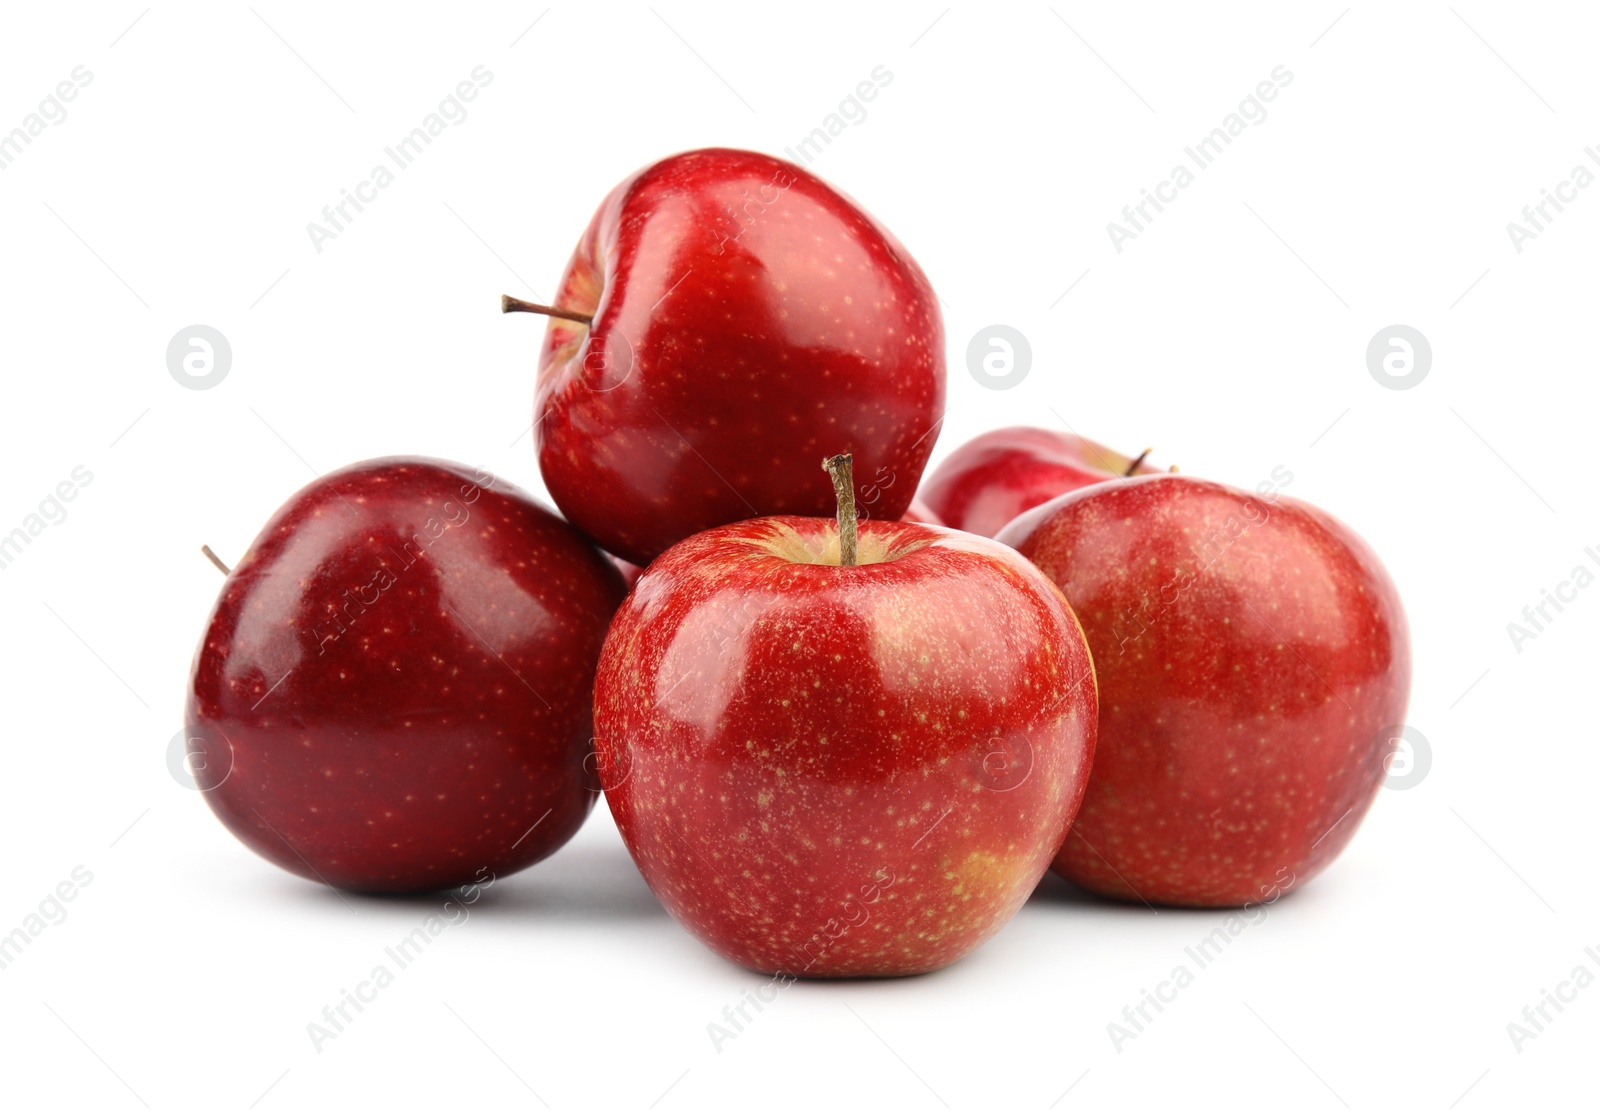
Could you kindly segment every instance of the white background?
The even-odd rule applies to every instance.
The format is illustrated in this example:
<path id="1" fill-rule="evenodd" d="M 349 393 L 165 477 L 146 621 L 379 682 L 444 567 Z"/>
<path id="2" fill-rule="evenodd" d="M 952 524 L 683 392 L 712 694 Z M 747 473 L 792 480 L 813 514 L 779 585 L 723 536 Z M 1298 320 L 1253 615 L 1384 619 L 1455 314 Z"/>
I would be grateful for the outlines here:
<path id="1" fill-rule="evenodd" d="M 443 1109 L 714 1112 L 1106 1112 L 1157 1107 L 1484 1113 L 1573 1102 L 1590 1094 L 1600 989 L 1587 989 L 1519 1055 L 1505 1028 L 1600 945 L 1595 878 L 1595 640 L 1600 590 L 1590 588 L 1519 652 L 1505 628 L 1600 544 L 1593 494 L 1595 244 L 1600 188 L 1588 189 L 1518 254 L 1505 228 L 1600 143 L 1592 15 L 1574 7 L 1266 5 L 1203 13 L 1181 6 L 826 5 L 499 6 L 421 13 L 264 0 L 246 5 L 11 5 L 1 19 L 0 130 L 10 130 L 79 64 L 94 80 L 0 176 L 0 297 L 5 393 L 0 535 L 82 464 L 94 480 L 0 577 L 7 735 L 0 803 L 0 932 L 17 924 L 79 864 L 94 880 L 0 977 L 0 1096 L 7 1111 L 282 1113 Z M 1385 790 L 1342 860 L 1241 937 L 1120 1054 L 1105 1029 L 1219 923 L 1222 916 L 1099 904 L 1049 879 L 1012 925 L 966 961 L 924 979 L 794 986 L 719 1054 L 705 1028 L 755 983 L 679 931 L 640 882 L 602 805 L 566 850 L 495 888 L 318 1055 L 305 1029 L 439 903 L 340 897 L 250 855 L 166 771 L 190 658 L 220 580 L 197 546 L 237 559 L 268 515 L 316 472 L 382 453 L 427 453 L 479 465 L 542 493 L 528 437 L 537 321 L 498 315 L 500 292 L 546 298 L 593 207 L 631 169 L 677 150 L 718 143 L 782 153 L 882 64 L 894 81 L 812 165 L 897 232 L 947 304 L 951 411 L 935 458 L 981 430 L 1008 423 L 1056 424 L 1245 487 L 1286 466 L 1292 494 L 1326 507 L 1364 533 L 1388 564 L 1409 609 L 1417 663 L 1409 721 L 1432 743 L 1432 769 L 1413 790 Z M 495 75 L 469 111 L 319 255 L 304 229 L 480 63 Z M 1280 64 L 1293 83 L 1147 230 L 1116 253 L 1105 229 Z M 968 340 L 995 322 L 1022 329 L 1033 345 L 1031 374 L 1011 391 L 984 389 L 964 367 Z M 1376 384 L 1363 357 L 1372 335 L 1396 322 L 1422 330 L 1435 353 L 1429 377 L 1406 392 Z M 223 331 L 235 353 L 226 381 L 204 392 L 176 384 L 163 359 L 172 335 L 197 322 Z"/>

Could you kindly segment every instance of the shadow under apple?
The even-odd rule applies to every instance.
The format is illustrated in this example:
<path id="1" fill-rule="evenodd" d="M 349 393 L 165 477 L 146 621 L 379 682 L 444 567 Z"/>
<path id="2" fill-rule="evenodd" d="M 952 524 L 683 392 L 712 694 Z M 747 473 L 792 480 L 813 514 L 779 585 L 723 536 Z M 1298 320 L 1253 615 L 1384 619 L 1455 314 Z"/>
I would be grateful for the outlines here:
<path id="1" fill-rule="evenodd" d="M 316 881 L 280 878 L 277 884 L 299 904 L 312 906 L 326 914 L 351 913 L 363 916 L 405 911 L 420 916 L 440 913 L 447 905 L 468 910 L 470 918 L 512 921 L 527 918 L 563 925 L 607 925 L 670 922 L 670 918 L 649 889 L 620 841 L 570 845 L 540 863 L 486 885 L 421 893 L 378 893 L 336 889 Z"/>

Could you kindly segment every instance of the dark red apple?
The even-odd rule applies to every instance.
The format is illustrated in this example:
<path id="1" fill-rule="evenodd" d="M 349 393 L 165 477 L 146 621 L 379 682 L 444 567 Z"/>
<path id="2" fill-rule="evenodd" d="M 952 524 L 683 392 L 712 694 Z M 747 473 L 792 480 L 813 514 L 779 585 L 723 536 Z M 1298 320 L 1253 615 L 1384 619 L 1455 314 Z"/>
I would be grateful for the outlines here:
<path id="1" fill-rule="evenodd" d="M 1100 444 L 1071 433 L 1030 427 L 1013 427 L 987 432 L 958 447 L 929 473 L 918 496 L 950 527 L 992 537 L 1020 513 L 1072 490 L 1119 476 L 1162 472 L 1140 458 L 1130 458 Z"/>
<path id="2" fill-rule="evenodd" d="M 1347 526 L 1317 508 L 1285 496 L 1269 498 L 1188 476 L 1165 475 L 1109 482 L 1072 492 L 1026 513 L 999 533 L 1062 588 L 1084 625 L 1101 687 L 1098 747 L 1086 800 L 1053 866 L 1073 882 L 1104 895 L 1185 906 L 1228 906 L 1270 900 L 1315 876 L 1344 849 L 1376 796 L 1392 749 L 1390 737 L 1407 709 L 1411 667 L 1407 624 L 1395 586 L 1368 545 Z"/>
<path id="3" fill-rule="evenodd" d="M 885 519 L 860 523 L 858 565 L 844 565 L 834 520 L 772 516 L 720 527 L 686 539 L 657 559 L 616 616 L 602 655 L 596 686 L 596 744 L 601 780 L 617 824 L 646 881 L 669 911 L 704 944 L 737 964 L 780 977 L 914 974 L 952 963 L 992 936 L 1023 904 L 1065 836 L 1091 762 L 1095 723 L 1094 673 L 1079 628 L 1059 592 L 1015 552 L 989 540 L 937 527 Z"/>
<path id="4" fill-rule="evenodd" d="M 590 749 L 592 680 L 607 623 L 624 593 L 619 572 L 571 527 L 516 488 L 467 467 L 421 458 L 386 458 L 349 466 L 305 487 L 275 514 L 225 581 L 193 665 L 185 714 L 209 806 L 243 843 L 278 866 L 336 887 L 382 892 L 442 889 L 527 867 L 557 849 L 575 833 L 594 803 L 582 766 Z"/>
<path id="5" fill-rule="evenodd" d="M 708 527 L 766 514 L 832 514 L 833 495 L 816 462 L 840 443 L 853 445 L 862 499 L 874 518 L 895 519 L 907 508 L 937 436 L 945 394 L 944 334 L 937 298 L 920 268 L 890 233 L 846 197 L 795 164 L 752 152 L 710 148 L 667 158 L 628 177 L 602 203 L 563 274 L 555 301 L 563 317 L 550 318 L 539 363 L 534 421 L 540 466 L 548 491 L 569 520 L 609 552 L 643 566 L 672 543 Z M 509 310 L 531 306 L 507 299 Z"/>

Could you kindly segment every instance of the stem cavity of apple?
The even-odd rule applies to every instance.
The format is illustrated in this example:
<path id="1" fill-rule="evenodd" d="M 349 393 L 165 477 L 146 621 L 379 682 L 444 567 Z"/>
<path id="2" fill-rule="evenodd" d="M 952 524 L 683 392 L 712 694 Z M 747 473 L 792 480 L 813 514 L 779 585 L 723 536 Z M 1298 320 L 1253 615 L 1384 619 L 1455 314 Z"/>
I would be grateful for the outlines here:
<path id="1" fill-rule="evenodd" d="M 832 479 L 837 505 L 837 521 L 840 544 L 840 566 L 857 566 L 858 521 L 853 483 L 853 456 L 849 451 L 824 459 L 822 466 Z"/>
<path id="2" fill-rule="evenodd" d="M 506 295 L 501 295 L 501 313 L 523 312 L 534 313 L 581 323 L 586 326 L 592 326 L 592 316 L 578 312 L 531 302 Z"/>
<path id="3" fill-rule="evenodd" d="M 225 575 L 229 575 L 231 572 L 229 567 L 220 560 L 220 559 L 209 546 L 203 544 L 201 548 L 202 554 Z"/>

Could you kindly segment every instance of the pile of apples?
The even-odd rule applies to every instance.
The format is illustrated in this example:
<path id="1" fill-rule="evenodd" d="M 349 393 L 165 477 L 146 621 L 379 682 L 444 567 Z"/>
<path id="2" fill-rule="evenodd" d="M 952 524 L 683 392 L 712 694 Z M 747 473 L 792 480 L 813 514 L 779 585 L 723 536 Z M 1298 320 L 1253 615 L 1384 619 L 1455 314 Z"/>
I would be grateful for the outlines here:
<path id="1" fill-rule="evenodd" d="M 814 976 L 915 974 L 953 963 L 1001 929 L 1050 868 L 1094 893 L 1152 904 L 1227 907 L 1269 901 L 1312 878 L 1344 848 L 1379 789 L 1410 688 L 1409 634 L 1396 590 L 1371 549 L 1340 521 L 1265 484 L 1253 492 L 1166 471 L 1071 435 L 1022 427 L 992 432 L 951 453 L 916 494 L 945 410 L 945 339 L 935 292 L 904 247 L 856 204 L 801 168 L 765 155 L 716 148 L 676 155 L 632 175 L 607 196 L 580 241 L 550 308 L 507 298 L 505 309 L 548 313 L 534 402 L 539 468 L 561 515 L 485 472 L 422 457 L 370 460 L 324 476 L 290 499 L 227 577 L 193 662 L 185 719 L 207 803 L 244 844 L 283 868 L 339 888 L 381 892 L 441 890 L 528 867 L 564 845 L 603 791 L 626 845 L 653 893 L 687 929 L 724 957 L 763 973 Z"/>

